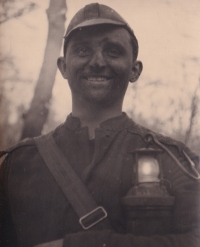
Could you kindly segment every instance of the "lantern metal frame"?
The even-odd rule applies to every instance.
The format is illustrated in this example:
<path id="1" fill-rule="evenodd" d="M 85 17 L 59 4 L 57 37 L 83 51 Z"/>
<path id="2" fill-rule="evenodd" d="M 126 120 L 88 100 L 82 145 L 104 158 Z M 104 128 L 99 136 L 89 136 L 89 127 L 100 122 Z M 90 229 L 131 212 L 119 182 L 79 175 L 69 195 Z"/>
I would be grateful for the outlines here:
<path id="1" fill-rule="evenodd" d="M 136 164 L 133 168 L 134 179 L 132 179 L 132 181 L 134 180 L 133 185 L 138 186 L 140 183 L 138 177 L 139 177 L 138 172 L 139 161 L 139 157 L 146 156 L 152 157 L 156 159 L 158 161 L 159 169 L 159 176 L 160 184 L 162 183 L 163 177 L 163 170 L 162 168 L 160 155 L 163 151 L 159 149 L 147 148 L 142 148 L 140 149 L 136 149 L 130 152 L 131 153 L 133 154 L 135 158 Z M 151 183 L 153 182 L 148 182 Z"/>

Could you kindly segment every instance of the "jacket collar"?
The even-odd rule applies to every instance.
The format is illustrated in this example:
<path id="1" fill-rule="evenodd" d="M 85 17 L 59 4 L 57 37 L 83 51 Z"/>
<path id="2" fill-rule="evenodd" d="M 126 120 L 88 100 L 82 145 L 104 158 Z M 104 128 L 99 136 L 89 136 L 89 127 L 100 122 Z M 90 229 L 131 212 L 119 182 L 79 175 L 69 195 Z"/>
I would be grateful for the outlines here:
<path id="1" fill-rule="evenodd" d="M 127 114 L 123 112 L 121 116 L 114 117 L 106 120 L 100 124 L 100 128 L 107 130 L 118 131 L 120 131 L 133 125 L 133 120 L 127 116 Z M 71 112 L 71 114 L 69 114 L 66 120 L 65 125 L 68 128 L 72 130 L 80 129 L 81 127 L 81 123 L 79 118 L 77 117 L 73 117 Z"/>

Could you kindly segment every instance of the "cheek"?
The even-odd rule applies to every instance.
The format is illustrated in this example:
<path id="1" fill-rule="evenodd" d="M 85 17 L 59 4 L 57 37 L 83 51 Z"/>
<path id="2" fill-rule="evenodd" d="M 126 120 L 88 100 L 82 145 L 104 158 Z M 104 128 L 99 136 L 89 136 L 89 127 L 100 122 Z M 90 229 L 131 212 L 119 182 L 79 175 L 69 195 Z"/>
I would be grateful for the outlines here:
<path id="1" fill-rule="evenodd" d="M 70 74 L 73 74 L 73 76 L 80 74 L 78 73 L 80 72 L 85 68 L 88 62 L 86 59 L 76 59 L 74 58 L 72 59 L 68 62 L 69 66 L 68 65 L 68 70 Z"/>
<path id="2" fill-rule="evenodd" d="M 124 60 L 119 62 L 117 61 L 112 61 L 110 64 L 110 66 L 115 73 L 118 77 L 119 78 L 124 80 L 128 80 L 130 76 L 132 68 L 131 63 L 131 62 L 127 60 Z"/>

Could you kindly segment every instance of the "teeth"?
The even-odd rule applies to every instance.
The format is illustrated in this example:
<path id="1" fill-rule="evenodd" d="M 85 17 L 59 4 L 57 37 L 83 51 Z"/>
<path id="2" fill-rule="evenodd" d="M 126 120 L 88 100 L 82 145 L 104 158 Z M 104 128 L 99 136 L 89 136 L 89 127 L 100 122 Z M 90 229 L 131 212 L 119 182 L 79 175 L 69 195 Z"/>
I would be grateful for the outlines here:
<path id="1" fill-rule="evenodd" d="M 102 77 L 87 77 L 87 80 L 92 81 L 104 81 L 109 79 L 110 78 Z"/>

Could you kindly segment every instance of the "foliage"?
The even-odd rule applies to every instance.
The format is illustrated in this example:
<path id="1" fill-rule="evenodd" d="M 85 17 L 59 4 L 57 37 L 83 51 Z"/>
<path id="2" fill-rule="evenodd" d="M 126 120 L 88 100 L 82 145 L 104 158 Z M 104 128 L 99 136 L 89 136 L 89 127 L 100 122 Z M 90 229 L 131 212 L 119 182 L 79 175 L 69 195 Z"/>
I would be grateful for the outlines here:
<path id="1" fill-rule="evenodd" d="M 22 0 L 1 0 L 0 15 L 0 24 L 4 23 L 11 19 L 20 17 L 21 16 L 27 13 L 28 13 L 36 8 L 38 6 L 33 2 L 29 2 L 27 3 Z"/>
<path id="2" fill-rule="evenodd" d="M 189 51 L 184 55 L 176 56 L 174 61 L 166 61 L 165 66 L 171 68 L 171 74 L 167 73 L 169 70 L 162 69 L 162 77 L 152 60 L 157 60 L 159 64 L 165 63 L 160 58 L 165 59 L 165 53 L 170 56 L 171 47 L 166 46 L 166 50 L 158 57 L 158 43 L 155 39 L 155 57 L 152 57 L 150 52 L 144 59 L 144 70 L 139 81 L 129 88 L 128 95 L 128 100 L 125 104 L 124 110 L 128 112 L 136 122 L 165 135 L 168 135 L 185 143 L 200 155 L 200 130 L 199 126 L 200 120 L 200 89 L 199 82 L 200 74 L 199 69 L 200 61 L 200 57 L 197 49 L 189 56 L 191 48 L 196 47 L 196 43 L 189 43 L 195 41 L 196 37 L 190 37 L 185 31 L 188 29 L 184 25 L 183 30 L 179 30 L 184 37 L 183 44 L 186 44 L 185 49 Z M 3 147 L 7 147 L 17 142 L 20 137 L 23 125 L 24 116 L 30 106 L 30 102 L 33 96 L 37 78 L 39 71 L 33 70 L 34 76 L 29 74 L 24 74 L 18 63 L 17 58 L 12 53 L 5 53 L 3 50 L 0 60 L 0 70 L 4 72 L 0 78 L 1 91 L 0 95 L 1 99 L 1 139 Z M 48 105 L 50 112 L 49 116 L 43 129 L 43 133 L 50 131 L 63 121 L 70 110 L 68 104 L 66 107 L 66 100 L 56 106 L 57 98 L 69 98 L 69 94 L 64 93 L 65 89 L 61 84 L 62 79 L 57 79 L 54 87 L 60 88 L 58 92 L 53 97 Z M 20 0 L 2 0 L 0 8 L 0 21 L 5 27 L 10 21 L 9 20 L 18 18 L 18 22 L 27 12 L 26 18 L 30 15 L 30 11 L 34 10 L 37 6 L 36 1 Z M 38 49 L 37 44 L 30 48 L 30 55 L 32 60 L 36 59 L 35 54 Z M 149 38 L 146 43 L 141 44 L 141 52 L 149 44 L 150 38 L 153 38 L 154 33 L 148 33 Z M 196 28 L 191 18 L 188 18 L 186 25 Z M 34 61 L 40 69 L 40 60 Z M 153 67 L 148 66 L 148 57 Z M 142 30 L 146 27 L 141 22 Z M 167 41 L 171 44 L 172 37 Z M 176 50 L 178 50 L 179 43 L 177 42 Z M 196 21 L 197 15 L 194 15 L 194 21 Z M 172 23 L 167 18 L 167 23 Z M 169 7 L 173 4 L 171 0 Z M 186 12 L 186 1 L 184 7 Z M 176 12 L 175 7 L 172 11 Z M 168 27 L 172 29 L 172 25 Z M 164 39 L 168 37 L 160 37 Z M 42 49 L 44 50 L 45 43 Z M 23 54 L 24 58 L 27 55 Z M 177 76 L 178 72 L 181 75 Z M 190 7 L 192 8 L 191 2 Z M 160 74 L 157 76 L 153 75 Z"/>

